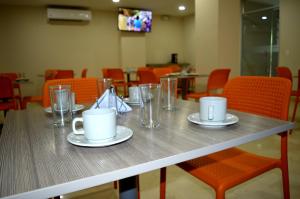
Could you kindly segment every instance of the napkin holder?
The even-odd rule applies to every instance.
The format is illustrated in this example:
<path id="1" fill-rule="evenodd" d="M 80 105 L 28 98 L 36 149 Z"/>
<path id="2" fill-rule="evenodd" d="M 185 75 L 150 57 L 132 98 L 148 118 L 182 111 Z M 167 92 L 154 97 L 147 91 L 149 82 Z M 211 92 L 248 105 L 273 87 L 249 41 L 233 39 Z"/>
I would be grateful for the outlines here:
<path id="1" fill-rule="evenodd" d="M 116 95 L 114 87 L 109 87 L 111 88 L 106 89 L 102 96 L 98 99 L 97 99 L 95 104 L 92 105 L 91 109 L 104 108 L 110 108 L 115 109 L 117 114 L 119 113 L 123 113 L 132 111 L 132 108 L 125 103 L 121 98 Z"/>

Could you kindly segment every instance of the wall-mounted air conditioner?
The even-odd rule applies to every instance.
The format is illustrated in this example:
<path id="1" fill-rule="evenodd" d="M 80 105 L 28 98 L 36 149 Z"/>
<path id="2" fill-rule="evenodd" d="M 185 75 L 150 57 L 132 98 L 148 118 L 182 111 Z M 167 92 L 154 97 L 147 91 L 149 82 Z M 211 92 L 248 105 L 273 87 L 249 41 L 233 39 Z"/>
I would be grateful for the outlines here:
<path id="1" fill-rule="evenodd" d="M 77 9 L 61 8 L 47 8 L 47 14 L 48 20 L 61 20 L 80 21 L 90 21 L 92 18 L 92 14 L 90 10 Z"/>

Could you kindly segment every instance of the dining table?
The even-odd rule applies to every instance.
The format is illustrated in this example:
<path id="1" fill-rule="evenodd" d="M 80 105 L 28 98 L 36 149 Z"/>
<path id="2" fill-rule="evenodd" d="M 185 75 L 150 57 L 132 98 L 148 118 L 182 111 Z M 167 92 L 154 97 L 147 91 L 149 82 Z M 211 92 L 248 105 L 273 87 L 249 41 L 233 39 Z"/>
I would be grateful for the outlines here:
<path id="1" fill-rule="evenodd" d="M 160 111 L 160 125 L 156 128 L 145 128 L 140 124 L 139 107 L 133 106 L 133 111 L 117 115 L 117 125 L 129 128 L 133 131 L 133 136 L 121 143 L 99 147 L 90 147 L 74 145 L 68 142 L 67 137 L 72 131 L 71 124 L 61 127 L 53 126 L 51 114 L 45 112 L 44 108 L 38 105 L 30 105 L 24 110 L 15 110 L 9 111 L 5 119 L 0 140 L 0 198 L 50 198 L 116 181 L 120 181 L 120 198 L 137 198 L 135 182 L 136 177 L 140 174 L 158 169 L 203 156 L 232 147 L 257 140 L 283 132 L 294 128 L 294 123 L 234 110 L 228 110 L 228 112 L 238 117 L 238 121 L 234 124 L 213 128 L 196 124 L 186 118 L 199 110 L 199 103 L 182 100 L 178 100 L 176 111 Z M 79 111 L 76 116 L 81 116 Z"/>

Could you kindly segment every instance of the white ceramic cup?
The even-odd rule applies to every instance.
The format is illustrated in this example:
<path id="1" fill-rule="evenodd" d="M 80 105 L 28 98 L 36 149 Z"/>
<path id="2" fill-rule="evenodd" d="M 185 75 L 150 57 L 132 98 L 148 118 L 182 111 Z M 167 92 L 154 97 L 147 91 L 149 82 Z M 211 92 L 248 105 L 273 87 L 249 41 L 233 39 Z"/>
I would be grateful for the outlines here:
<path id="1" fill-rule="evenodd" d="M 199 101 L 200 101 L 200 120 L 204 121 L 219 122 L 223 121 L 226 119 L 227 105 L 227 99 L 223 97 L 201 97 Z"/>
<path id="2" fill-rule="evenodd" d="M 135 86 L 133 87 L 129 87 L 129 98 L 130 102 L 139 102 L 139 97 L 140 99 L 139 94 L 139 87 Z"/>
<path id="3" fill-rule="evenodd" d="M 107 108 L 102 108 L 104 109 L 92 109 L 84 111 L 82 114 L 83 117 L 77 118 L 74 119 L 72 123 L 72 129 L 74 134 L 84 134 L 87 140 L 92 141 L 98 141 L 113 138 L 116 134 L 116 115 L 115 110 Z M 79 122 L 83 122 L 83 129 L 76 129 L 76 123 Z"/>

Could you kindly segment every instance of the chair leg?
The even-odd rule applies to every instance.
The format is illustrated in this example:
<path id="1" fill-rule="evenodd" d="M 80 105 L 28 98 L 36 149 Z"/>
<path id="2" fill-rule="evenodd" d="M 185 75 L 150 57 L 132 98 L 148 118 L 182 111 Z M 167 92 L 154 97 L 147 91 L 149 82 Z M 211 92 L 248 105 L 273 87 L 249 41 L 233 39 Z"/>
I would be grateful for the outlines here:
<path id="1" fill-rule="evenodd" d="M 114 181 L 113 183 L 114 189 L 117 189 L 118 187 L 117 181 Z"/>
<path id="2" fill-rule="evenodd" d="M 140 199 L 140 189 L 139 176 L 137 176 L 136 179 L 137 187 L 138 195 L 138 199 Z"/>
<path id="3" fill-rule="evenodd" d="M 296 96 L 294 108 L 292 118 L 292 122 L 296 121 L 295 120 L 295 118 L 297 110 L 298 105 L 300 98 L 300 96 Z"/>
<path id="4" fill-rule="evenodd" d="M 165 199 L 166 193 L 166 167 L 164 167 L 160 169 L 160 199 Z"/>
<path id="5" fill-rule="evenodd" d="M 283 187 L 284 199 L 290 199 L 289 181 L 288 169 L 288 165 L 283 165 L 282 168 L 282 175 Z"/>
<path id="6" fill-rule="evenodd" d="M 216 199 L 225 199 L 225 192 L 223 191 L 216 191 Z"/>

